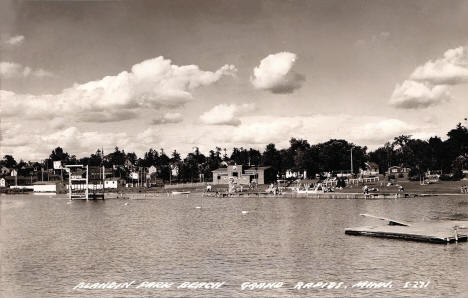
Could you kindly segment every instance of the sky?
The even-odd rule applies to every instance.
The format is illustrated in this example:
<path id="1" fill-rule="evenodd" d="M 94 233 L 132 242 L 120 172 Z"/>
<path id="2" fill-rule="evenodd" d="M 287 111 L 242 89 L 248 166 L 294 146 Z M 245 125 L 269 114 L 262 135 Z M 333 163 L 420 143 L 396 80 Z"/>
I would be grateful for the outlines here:
<path id="1" fill-rule="evenodd" d="M 91 155 L 100 147 L 108 154 L 116 147 L 141 155 L 150 148 L 171 152 L 175 149 L 185 155 L 196 147 L 206 153 L 209 149 L 240 147 L 263 150 L 268 143 L 275 143 L 279 149 L 286 147 L 291 137 L 307 139 L 311 143 L 323 142 L 333 138 L 345 139 L 372 150 L 402 134 L 424 139 L 437 135 L 444 138 L 449 130 L 468 116 L 468 1 L 337 1 L 333 0 L 315 1 L 207 1 L 157 1 L 2 1 L 0 9 L 0 155 L 13 154 L 17 159 L 38 160 L 46 158 L 55 147 L 60 146 L 66 151 L 79 157 Z"/>

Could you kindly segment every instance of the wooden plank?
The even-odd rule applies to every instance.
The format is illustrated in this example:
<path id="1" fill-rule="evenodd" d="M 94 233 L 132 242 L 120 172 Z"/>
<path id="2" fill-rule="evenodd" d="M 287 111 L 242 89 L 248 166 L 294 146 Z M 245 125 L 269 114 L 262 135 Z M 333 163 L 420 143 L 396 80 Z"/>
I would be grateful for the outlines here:
<path id="1" fill-rule="evenodd" d="M 388 221 L 388 224 L 391 225 L 409 226 L 411 225 L 409 223 L 398 220 L 388 219 L 388 218 L 376 216 L 368 214 L 359 214 L 362 216 L 373 218 L 381 220 Z"/>
<path id="2" fill-rule="evenodd" d="M 345 229 L 345 234 L 352 235 L 357 235 L 377 237 L 398 239 L 438 243 L 446 243 L 467 241 L 468 237 L 467 229 L 468 225 L 468 221 L 456 221 L 446 220 L 444 221 L 438 221 L 420 222 L 414 223 L 410 226 L 397 225 L 373 226 L 369 226 L 350 228 Z"/>

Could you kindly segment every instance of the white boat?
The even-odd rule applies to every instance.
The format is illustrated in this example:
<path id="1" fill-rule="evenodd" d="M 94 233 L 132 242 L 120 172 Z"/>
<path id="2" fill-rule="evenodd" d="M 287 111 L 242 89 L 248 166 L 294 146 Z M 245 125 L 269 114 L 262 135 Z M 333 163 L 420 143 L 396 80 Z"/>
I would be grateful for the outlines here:
<path id="1" fill-rule="evenodd" d="M 190 191 L 172 191 L 172 195 L 177 195 L 190 194 Z"/>

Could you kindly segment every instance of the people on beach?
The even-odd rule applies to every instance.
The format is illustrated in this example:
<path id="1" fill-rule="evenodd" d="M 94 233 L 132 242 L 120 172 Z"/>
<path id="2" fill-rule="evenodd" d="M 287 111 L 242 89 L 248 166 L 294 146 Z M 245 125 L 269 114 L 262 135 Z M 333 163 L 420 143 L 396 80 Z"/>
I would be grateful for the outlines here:
<path id="1" fill-rule="evenodd" d="M 363 189 L 363 193 L 366 195 L 369 194 L 369 189 L 367 185 L 364 185 Z"/>

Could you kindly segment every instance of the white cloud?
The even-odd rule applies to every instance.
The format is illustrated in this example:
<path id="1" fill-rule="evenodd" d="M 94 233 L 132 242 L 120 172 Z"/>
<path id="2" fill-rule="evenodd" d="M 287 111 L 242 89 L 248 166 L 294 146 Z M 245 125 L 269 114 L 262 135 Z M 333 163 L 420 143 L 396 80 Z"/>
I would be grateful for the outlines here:
<path id="1" fill-rule="evenodd" d="M 2 61 L 0 64 L 0 75 L 6 78 L 11 78 L 32 77 L 36 77 L 40 78 L 47 77 L 51 77 L 54 75 L 49 72 L 42 69 L 33 69 L 29 67 L 13 62 Z"/>
<path id="2" fill-rule="evenodd" d="M 245 113 L 253 111 L 255 108 L 255 104 L 221 104 L 215 106 L 211 109 L 200 116 L 200 119 L 202 123 L 210 125 L 226 125 L 237 126 L 241 124 L 241 121 L 238 117 Z"/>
<path id="3" fill-rule="evenodd" d="M 252 78 L 251 76 L 251 81 L 254 87 L 258 89 L 267 90 L 277 94 L 291 93 L 300 88 L 305 79 L 305 76 L 294 72 L 292 69 L 297 59 L 297 55 L 289 52 L 281 52 L 279 53 L 270 55 L 260 61 L 260 65 L 254 68 Z"/>
<path id="4" fill-rule="evenodd" d="M 19 35 L 11 37 L 4 42 L 7 44 L 13 46 L 19 46 L 24 42 L 25 38 L 23 35 Z"/>
<path id="5" fill-rule="evenodd" d="M 124 109 L 120 110 L 96 111 L 88 111 L 85 113 L 81 113 L 77 116 L 75 120 L 79 122 L 103 123 L 110 122 L 129 120 L 137 117 L 138 113 L 134 110 L 128 109 Z"/>
<path id="6" fill-rule="evenodd" d="M 371 121 L 351 128 L 350 136 L 359 141 L 363 143 L 370 144 L 382 144 L 394 138 L 403 134 L 411 134 L 417 130 L 417 126 L 410 124 L 398 119 L 394 119 L 390 118 L 376 121 Z"/>
<path id="7" fill-rule="evenodd" d="M 54 74 L 48 71 L 44 70 L 40 68 L 35 70 L 31 70 L 29 67 L 25 67 L 28 69 L 30 75 L 34 75 L 33 76 L 42 78 L 43 77 L 53 77 L 54 75 Z"/>
<path id="8" fill-rule="evenodd" d="M 397 108 L 410 109 L 419 109 L 437 105 L 451 100 L 450 92 L 451 86 L 464 83 L 468 83 L 468 53 L 462 46 L 454 49 L 450 49 L 445 52 L 443 58 L 427 62 L 423 65 L 416 68 L 410 76 L 409 80 L 404 81 L 402 85 L 397 85 L 394 90 L 390 99 L 389 103 Z"/>
<path id="9" fill-rule="evenodd" d="M 437 105 L 443 102 L 450 101 L 452 98 L 449 91 L 449 87 L 446 85 L 439 85 L 431 86 L 430 84 L 409 80 L 405 80 L 402 85 L 397 85 L 393 92 L 390 100 L 390 104 L 398 108 L 409 109 L 425 108 L 431 106 Z"/>
<path id="10" fill-rule="evenodd" d="M 79 156 L 88 156 L 100 147 L 113 148 L 117 145 L 126 149 L 131 149 L 132 145 L 137 141 L 136 137 L 133 137 L 124 132 L 83 131 L 76 127 L 68 127 L 52 132 L 44 133 L 46 126 L 42 127 L 36 127 L 14 123 L 10 121 L 6 123 L 2 123 L 2 145 L 0 149 L 1 155 L 8 154 L 13 154 L 16 159 L 23 158 L 30 160 L 38 160 L 46 158 L 55 147 L 60 146 L 70 153 Z"/>
<path id="11" fill-rule="evenodd" d="M 198 66 L 194 65 L 177 66 L 172 64 L 171 60 L 160 57 L 152 59 L 146 60 L 133 66 L 130 72 L 124 71 L 114 76 L 107 76 L 99 80 L 75 85 L 62 91 L 58 94 L 34 95 L 26 94 L 18 94 L 8 91 L 1 91 L 2 105 L 2 112 L 7 116 L 15 116 L 20 114 L 24 118 L 39 119 L 69 116 L 79 121 L 96 122 L 117 121 L 135 117 L 137 109 L 146 109 L 173 108 L 181 106 L 193 99 L 191 91 L 202 86 L 207 86 L 216 82 L 226 75 L 233 75 L 237 69 L 232 65 L 225 65 L 214 72 L 200 70 Z"/>
<path id="12" fill-rule="evenodd" d="M 253 145 L 257 148 L 262 148 L 269 143 L 274 143 L 280 148 L 287 147 L 291 137 L 306 139 L 312 144 L 328 141 L 330 139 L 344 139 L 353 143 L 374 149 L 397 136 L 404 134 L 408 134 L 416 136 L 432 136 L 441 129 L 434 124 L 420 123 L 410 123 L 394 118 L 384 118 L 375 116 L 340 114 L 326 115 L 318 114 L 309 116 L 286 117 L 268 116 L 252 116 L 242 118 L 242 124 L 229 130 L 224 130 L 219 133 L 212 131 L 208 134 L 201 134 L 198 139 L 193 140 L 197 144 L 204 144 L 208 147 L 212 144 L 223 144 L 223 146 L 243 146 L 248 148 Z M 207 135 L 211 136 L 208 140 Z"/>
<path id="13" fill-rule="evenodd" d="M 121 127 L 117 130 L 109 126 L 91 126 L 78 128 L 58 120 L 48 125 L 39 125 L 43 122 L 25 123 L 10 119 L 2 120 L 0 155 L 9 154 L 14 154 L 15 158 L 34 159 L 42 159 L 49 155 L 53 148 L 60 146 L 70 153 L 81 157 L 88 156 L 98 148 L 104 147 L 107 152 L 117 146 L 128 152 L 135 152 L 140 156 L 150 148 L 165 148 L 167 155 L 175 149 L 184 154 L 191 151 L 193 146 L 197 146 L 204 152 L 217 146 L 224 148 L 241 147 L 262 149 L 269 143 L 275 143 L 279 149 L 287 147 L 291 137 L 307 139 L 311 144 L 327 141 L 332 138 L 345 139 L 359 145 L 366 145 L 374 149 L 402 134 L 408 134 L 418 137 L 428 137 L 446 131 L 447 127 L 440 127 L 435 123 L 425 123 L 423 119 L 416 119 L 411 123 L 392 118 L 384 118 L 377 116 L 355 115 L 344 114 L 322 115 L 314 115 L 297 117 L 265 116 L 246 116 L 240 117 L 241 125 L 218 129 L 205 125 L 197 125 L 189 127 L 180 125 L 169 125 L 162 129 L 157 126 L 150 126 L 144 130 Z"/>
<path id="14" fill-rule="evenodd" d="M 175 123 L 179 123 L 183 121 L 183 117 L 181 113 L 173 113 L 167 112 L 169 113 L 161 114 L 157 115 L 156 117 L 152 119 L 152 124 L 155 125 L 168 124 Z"/>
<path id="15" fill-rule="evenodd" d="M 63 129 L 67 127 L 70 123 L 64 118 L 59 117 L 52 119 L 49 121 L 48 122 L 48 126 L 54 130 Z"/>
<path id="16" fill-rule="evenodd" d="M 452 85 L 464 83 L 468 83 L 468 53 L 462 46 L 454 49 L 450 49 L 445 52 L 443 58 L 432 61 L 427 61 L 424 65 L 417 67 L 411 75 L 409 79 L 430 83 L 436 85 Z"/>
<path id="17" fill-rule="evenodd" d="M 4 76 L 5 77 L 13 77 L 17 76 L 22 73 L 22 66 L 19 64 L 11 62 L 2 62 L 4 61 L 0 62 L 0 75 Z"/>
<path id="18" fill-rule="evenodd" d="M 289 141 L 289 137 L 296 135 L 299 129 L 303 128 L 303 121 L 299 118 L 280 118 L 275 119 L 268 117 L 262 121 L 249 123 L 238 127 L 232 133 L 231 142 L 235 143 L 254 144 L 265 144 L 273 142 L 276 143 L 280 143 L 285 141 Z"/>

